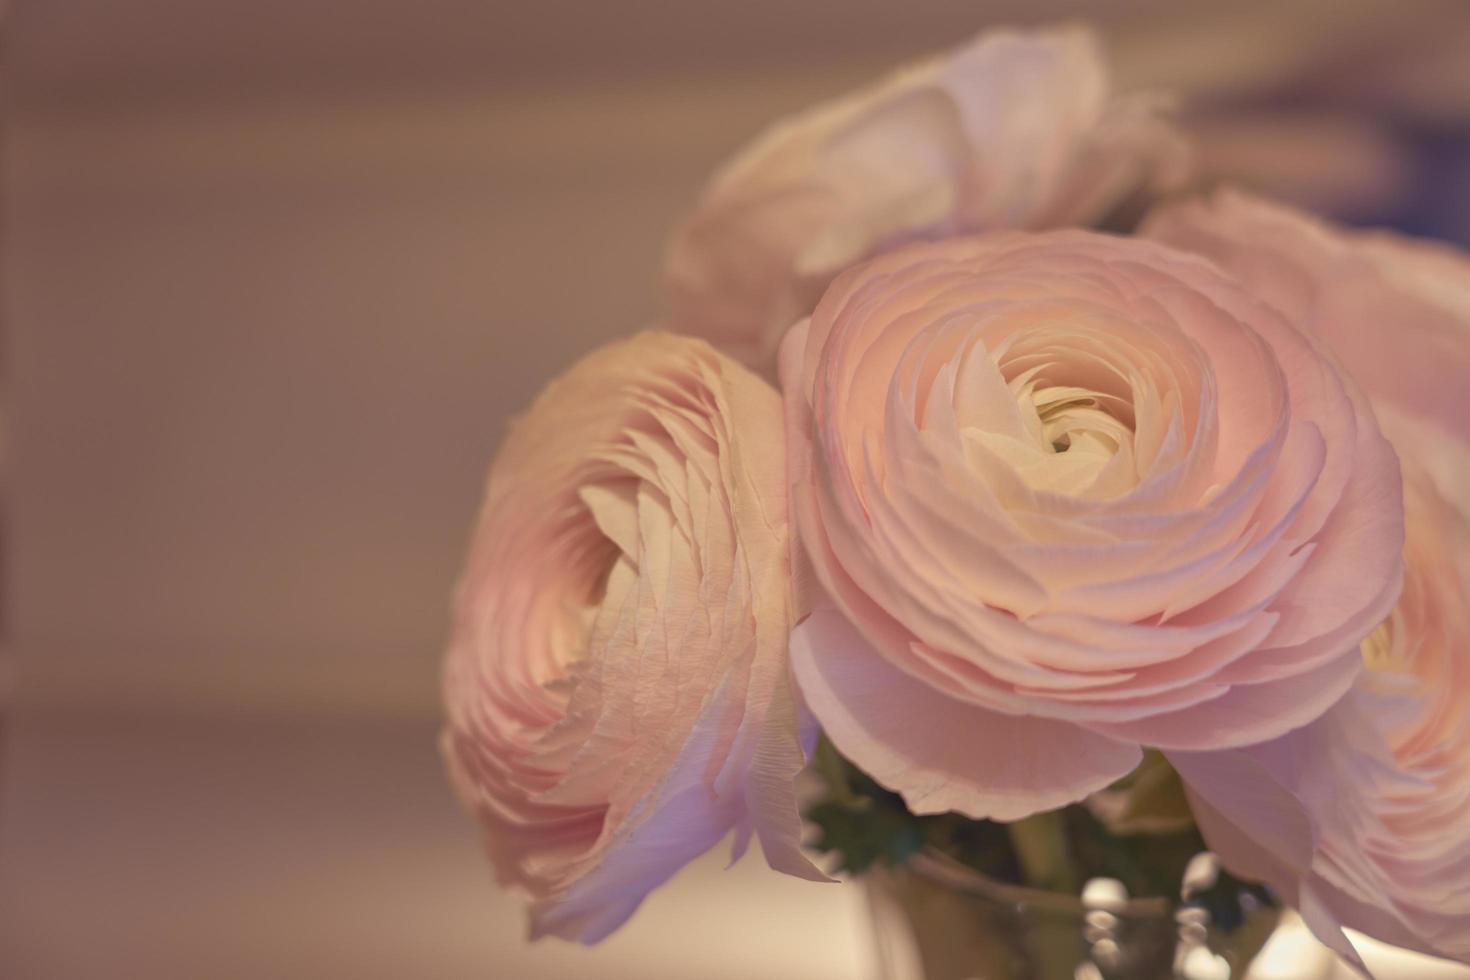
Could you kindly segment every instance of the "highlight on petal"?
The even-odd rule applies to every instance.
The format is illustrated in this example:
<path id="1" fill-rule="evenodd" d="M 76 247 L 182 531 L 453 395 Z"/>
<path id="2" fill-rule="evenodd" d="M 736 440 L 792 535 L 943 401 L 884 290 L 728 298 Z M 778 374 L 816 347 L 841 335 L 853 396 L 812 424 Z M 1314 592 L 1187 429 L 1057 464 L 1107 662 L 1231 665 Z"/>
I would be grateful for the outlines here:
<path id="1" fill-rule="evenodd" d="M 772 866 L 792 874 L 823 880 L 799 849 L 801 827 L 793 783 L 812 745 L 789 674 L 790 562 L 780 398 L 768 385 L 699 340 L 649 333 L 596 350 L 548 388 L 509 433 L 495 461 L 459 591 L 444 680 L 447 720 L 441 744 L 455 789 L 482 825 L 497 876 L 532 903 L 532 933 L 596 942 L 628 919 L 644 896 L 690 860 L 734 831 L 737 849 L 756 836 Z"/>
<path id="2" fill-rule="evenodd" d="M 692 215 L 678 228 L 670 243 L 665 276 L 674 329 L 705 336 L 753 365 L 768 361 L 787 326 L 810 313 L 822 291 L 839 271 L 857 261 L 907 241 L 990 229 L 1058 227 L 1096 222 L 1122 204 L 1180 184 L 1188 170 L 1183 140 L 1163 117 L 1160 100 L 1149 96 L 1113 97 L 1097 39 L 1080 27 L 1044 30 L 987 32 L 960 49 L 910 67 L 866 88 L 776 124 L 712 177 Z"/>
<path id="3" fill-rule="evenodd" d="M 793 328 L 781 348 L 793 521 L 817 580 L 852 631 L 802 624 L 794 656 L 801 685 L 815 714 L 848 758 L 921 808 L 938 799 L 961 812 L 1019 816 L 1079 799 L 1090 781 L 1148 746 L 1195 752 L 1246 746 L 1305 726 L 1326 712 L 1362 672 L 1358 644 L 1392 609 L 1402 577 L 1403 511 L 1397 461 L 1363 396 L 1311 334 L 1208 262 L 1154 243 L 1078 231 L 1000 233 L 905 246 L 839 275 L 810 318 Z M 967 742 L 963 753 L 951 745 L 967 723 L 982 731 L 1041 732 L 1024 744 L 1065 746 L 1075 765 L 1040 764 L 1027 783 Z M 878 677 L 945 724 L 942 731 L 886 717 Z"/>

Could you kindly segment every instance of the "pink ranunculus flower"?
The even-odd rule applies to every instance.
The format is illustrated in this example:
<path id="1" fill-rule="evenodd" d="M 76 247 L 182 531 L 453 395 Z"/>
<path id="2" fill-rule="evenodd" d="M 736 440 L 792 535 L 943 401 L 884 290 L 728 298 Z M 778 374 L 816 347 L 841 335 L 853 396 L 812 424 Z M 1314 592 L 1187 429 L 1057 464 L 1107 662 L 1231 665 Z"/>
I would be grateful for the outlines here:
<path id="1" fill-rule="evenodd" d="M 1326 340 L 1369 395 L 1404 465 L 1407 530 L 1405 588 L 1396 609 L 1362 646 L 1369 668 L 1345 700 L 1316 723 L 1250 750 L 1172 758 L 1189 785 L 1202 828 L 1226 864 L 1267 881 L 1302 910 L 1317 934 L 1348 957 L 1354 955 L 1340 928 L 1349 926 L 1398 945 L 1470 961 L 1470 409 L 1470 260 L 1450 249 L 1379 233 L 1350 233 L 1278 205 L 1234 192 L 1165 209 L 1149 221 L 1147 234 L 1207 255 L 1248 282 L 1257 293 Z"/>
<path id="2" fill-rule="evenodd" d="M 691 216 L 675 231 L 667 258 L 666 283 L 675 329 L 704 336 L 753 364 L 767 364 L 787 327 L 807 314 L 836 273 L 858 260 L 912 239 L 1004 228 L 1032 229 L 1093 223 L 1121 204 L 1181 182 L 1188 170 L 1184 141 L 1162 117 L 1158 98 L 1114 98 L 1095 36 L 1081 28 L 1033 31 L 992 31 L 949 54 L 909 68 L 870 87 L 776 124 L 713 177 Z"/>
<path id="3" fill-rule="evenodd" d="M 444 685 L 448 713 L 442 745 L 456 790 L 481 823 L 498 877 L 532 901 L 532 933 L 595 942 L 627 920 L 645 895 L 733 830 L 738 854 L 755 834 L 773 868 L 821 879 L 799 849 L 800 819 L 792 785 L 808 746 L 788 669 L 790 562 L 780 400 L 774 389 L 699 340 L 648 333 L 599 349 L 551 385 L 510 432 L 491 469 L 487 494 L 459 590 Z"/>
<path id="4" fill-rule="evenodd" d="M 1134 769 L 1144 745 L 1170 750 L 1212 750 L 1262 741 L 1313 721 L 1345 694 L 1361 670 L 1357 645 L 1389 612 L 1401 586 L 1403 523 L 1398 465 L 1363 398 L 1310 337 L 1206 261 L 1155 243 L 1078 231 L 1007 233 L 911 245 L 843 274 L 781 347 L 794 518 L 802 544 L 835 608 L 817 608 L 792 633 L 792 662 L 807 702 L 840 751 L 923 813 L 945 810 L 1008 821 L 1078 800 Z"/>
<path id="5" fill-rule="evenodd" d="M 1268 882 L 1328 945 L 1362 966 L 1341 928 L 1350 927 L 1399 946 L 1470 962 L 1470 707 L 1470 514 L 1450 504 L 1432 480 L 1406 456 L 1404 469 L 1407 528 L 1405 588 L 1397 609 L 1362 645 L 1368 670 L 1343 700 L 1315 723 L 1260 745 L 1216 753 L 1170 753 L 1170 759 L 1186 782 L 1195 816 L 1209 844 L 1232 871 Z"/>

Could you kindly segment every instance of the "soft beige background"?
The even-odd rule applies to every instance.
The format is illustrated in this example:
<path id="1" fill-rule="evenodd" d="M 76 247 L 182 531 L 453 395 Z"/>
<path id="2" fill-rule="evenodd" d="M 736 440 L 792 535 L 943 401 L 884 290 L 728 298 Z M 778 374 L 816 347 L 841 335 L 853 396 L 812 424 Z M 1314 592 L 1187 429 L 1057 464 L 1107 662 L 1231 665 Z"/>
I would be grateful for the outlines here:
<path id="1" fill-rule="evenodd" d="M 915 54 L 958 41 L 991 20 L 1113 9 L 1106 21 L 1124 77 L 1201 93 L 1195 103 L 1244 98 L 1298 76 L 1337 79 L 1355 51 L 1405 35 L 1413 72 L 1383 73 L 1421 114 L 1470 100 L 1470 58 L 1417 97 L 1410 83 L 1435 63 L 1422 37 L 1470 43 L 1465 4 L 1342 0 L 1230 6 L 1161 0 L 1086 5 L 1068 0 L 919 0 L 898 6 L 875 0 L 616 0 L 355 0 L 35 0 L 16 5 L 9 24 L 4 201 L 5 313 L 13 437 L 10 623 L 22 655 L 23 704 L 212 710 L 219 706 L 429 714 L 446 598 L 483 470 L 506 417 L 577 353 L 657 317 L 656 279 L 663 236 L 711 167 L 770 119 Z"/>
<path id="2" fill-rule="evenodd" d="M 507 416 L 578 352 L 658 317 L 656 278 L 663 235 L 710 167 L 768 120 L 915 53 L 955 42 L 989 22 L 1091 11 L 1104 16 L 1128 78 L 1175 83 L 1205 106 L 1271 92 L 1302 77 L 1338 79 L 1366 48 L 1413 52 L 1412 72 L 1388 66 L 1356 101 L 1425 118 L 1458 118 L 1470 96 L 1463 53 L 1464 4 L 1334 1 L 1249 5 L 1168 2 L 724 0 L 33 0 L 12 5 L 4 36 L 3 298 L 8 516 L 6 622 L 18 669 L 0 791 L 0 975 L 10 977 L 858 977 L 869 968 L 858 893 L 763 876 L 753 860 L 726 874 L 716 854 L 666 892 L 594 958 L 570 947 L 521 947 L 516 909 L 493 889 L 440 779 L 433 751 L 436 671 L 448 596 L 484 469 Z M 1379 193 L 1401 170 L 1372 127 L 1347 120 L 1339 129 L 1374 152 L 1374 169 L 1341 175 L 1348 196 Z M 1307 189 L 1330 188 L 1311 166 Z"/>

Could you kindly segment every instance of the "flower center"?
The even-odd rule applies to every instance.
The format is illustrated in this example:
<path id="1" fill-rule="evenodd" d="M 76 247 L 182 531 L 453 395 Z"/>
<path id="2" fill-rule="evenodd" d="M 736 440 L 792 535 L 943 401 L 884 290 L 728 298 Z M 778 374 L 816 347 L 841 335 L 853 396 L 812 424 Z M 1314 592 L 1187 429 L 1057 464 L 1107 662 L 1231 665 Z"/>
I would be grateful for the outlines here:
<path id="1" fill-rule="evenodd" d="M 1051 446 L 1054 453 L 1063 453 L 1075 448 L 1108 458 L 1115 454 L 1130 433 L 1119 421 L 1103 409 L 1094 394 L 1078 394 L 1076 389 L 1053 387 L 1034 392 L 1031 398 L 1031 407 L 1042 427 L 1042 439 Z M 1025 410 L 1026 404 L 1021 400 L 1020 407 Z"/>
<path id="2" fill-rule="evenodd" d="M 552 635 L 553 654 L 564 673 L 588 658 L 589 648 L 606 639 L 598 635 L 616 625 L 611 620 L 603 621 L 605 610 L 618 611 L 636 581 L 639 544 L 638 498 L 640 482 L 626 477 L 613 476 L 587 483 L 577 491 L 585 511 L 576 547 L 580 587 L 569 590 L 562 616 Z"/>
<path id="3" fill-rule="evenodd" d="M 933 373 L 929 388 L 920 391 L 919 425 L 938 434 L 957 434 L 966 466 L 986 480 L 989 471 L 993 485 L 1014 487 L 1017 479 L 1033 493 L 1109 500 L 1136 488 L 1140 477 L 1135 456 L 1135 407 L 1141 385 L 1156 424 L 1160 401 L 1145 377 L 1125 364 L 1114 364 L 1102 353 L 1072 345 L 1048 331 L 1040 331 L 990 347 L 977 342 Z"/>
<path id="4" fill-rule="evenodd" d="M 1126 490 L 1131 481 L 1132 428 L 1109 409 L 1114 398 L 1076 385 L 1042 383 L 1034 373 L 1028 372 L 1008 382 L 1028 435 L 1031 452 L 1018 453 L 1013 459 L 1021 476 L 1034 489 L 1072 495 L 1109 495 Z M 1121 453 L 1126 457 L 1111 466 Z"/>
<path id="5" fill-rule="evenodd" d="M 1366 668 L 1376 672 L 1390 672 L 1395 673 L 1407 671 L 1409 666 L 1403 662 L 1402 658 L 1395 655 L 1394 642 L 1394 632 L 1391 617 L 1383 622 L 1364 638 L 1360 645 L 1360 649 Z"/>

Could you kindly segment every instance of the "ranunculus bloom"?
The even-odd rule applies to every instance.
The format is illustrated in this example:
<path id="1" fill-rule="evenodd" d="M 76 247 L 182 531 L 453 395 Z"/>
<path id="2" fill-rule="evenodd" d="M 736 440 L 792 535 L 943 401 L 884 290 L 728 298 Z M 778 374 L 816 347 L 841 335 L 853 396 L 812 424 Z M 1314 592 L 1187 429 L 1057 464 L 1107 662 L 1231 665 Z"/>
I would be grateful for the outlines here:
<path id="1" fill-rule="evenodd" d="M 990 32 L 954 52 L 903 71 L 877 84 L 777 124 L 713 177 L 693 213 L 672 238 L 665 275 L 674 329 L 705 336 L 751 363 L 766 363 L 789 325 L 807 315 L 835 274 L 854 262 L 908 240 L 1000 228 L 1042 228 L 1092 223 L 1121 203 L 1183 179 L 1186 155 L 1180 136 L 1160 118 L 1156 98 L 1113 98 L 1096 39 L 1083 29 Z"/>
<path id="2" fill-rule="evenodd" d="M 442 743 L 456 789 L 481 822 L 499 878 L 532 900 L 532 932 L 595 942 L 626 920 L 649 891 L 734 829 L 738 855 L 754 832 L 773 868 L 820 879 L 799 848 L 800 823 L 792 782 L 805 757 L 788 665 L 790 567 L 780 400 L 775 390 L 699 340 L 645 333 L 594 352 L 548 388 L 509 434 L 495 462 L 458 597 L 445 679 L 448 720 Z"/>
<path id="3" fill-rule="evenodd" d="M 1346 925 L 1400 946 L 1470 961 L 1470 711 L 1470 532 L 1466 513 L 1449 504 L 1435 484 L 1406 457 L 1407 571 L 1402 599 L 1392 615 L 1362 645 L 1369 669 L 1343 700 L 1316 723 L 1260 745 L 1218 753 L 1170 753 L 1187 784 L 1196 818 L 1210 845 L 1233 871 L 1269 882 L 1326 943 L 1352 959 L 1356 956 L 1340 929 Z"/>
<path id="4" fill-rule="evenodd" d="M 1464 441 L 1470 437 L 1470 416 L 1464 395 L 1470 372 L 1470 259 L 1449 247 L 1383 232 L 1347 232 L 1290 208 L 1236 191 L 1223 191 L 1210 197 L 1162 208 L 1148 217 L 1144 235 L 1208 257 L 1247 284 L 1251 291 L 1325 341 L 1372 401 L 1442 428 Z"/>
<path id="5" fill-rule="evenodd" d="M 1356 647 L 1390 610 L 1400 586 L 1403 523 L 1397 462 L 1361 396 L 1308 336 L 1204 260 L 1157 244 L 1085 232 L 1007 233 L 909 246 L 843 274 L 782 346 L 793 515 L 803 545 L 837 610 L 818 609 L 795 628 L 791 656 L 805 699 L 839 749 L 921 812 L 952 810 L 1005 821 L 1074 801 L 1131 771 L 1144 744 L 1165 749 L 1216 749 L 1265 740 L 1315 720 L 1346 692 L 1362 668 Z"/>
<path id="6" fill-rule="evenodd" d="M 1378 233 L 1349 233 L 1268 202 L 1230 193 L 1165 210 L 1149 222 L 1148 234 L 1202 252 L 1245 279 L 1259 295 L 1327 340 L 1370 396 L 1404 464 L 1407 528 L 1405 588 L 1396 609 L 1362 646 L 1369 669 L 1342 703 L 1313 725 L 1249 750 L 1206 755 L 1176 754 L 1174 762 L 1189 783 L 1202 828 L 1228 865 L 1268 881 L 1301 909 L 1322 939 L 1351 956 L 1339 927 L 1350 926 L 1399 945 L 1470 961 L 1470 410 L 1470 260 L 1447 249 Z"/>

